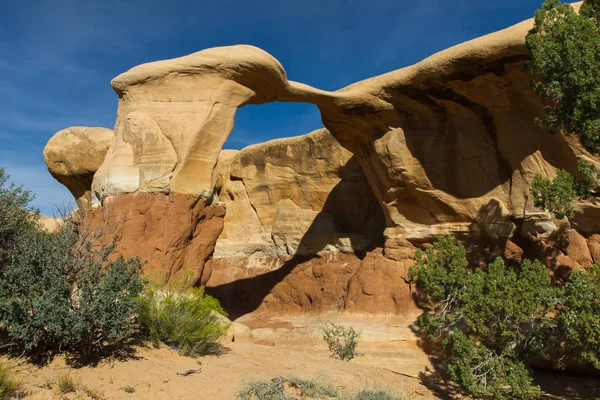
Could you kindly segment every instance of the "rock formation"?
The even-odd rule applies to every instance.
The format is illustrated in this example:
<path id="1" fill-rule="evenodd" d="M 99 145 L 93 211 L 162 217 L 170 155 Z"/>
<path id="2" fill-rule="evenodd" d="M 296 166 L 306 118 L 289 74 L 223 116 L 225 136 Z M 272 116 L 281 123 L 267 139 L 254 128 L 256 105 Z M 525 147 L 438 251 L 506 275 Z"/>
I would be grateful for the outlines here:
<path id="1" fill-rule="evenodd" d="M 113 139 L 113 131 L 105 128 L 85 127 L 71 127 L 58 132 L 49 141 L 44 149 L 44 156 L 48 169 L 52 176 L 69 189 L 81 209 L 89 209 L 91 205 L 91 188 L 94 175 L 101 165 Z"/>
<path id="2" fill-rule="evenodd" d="M 575 136 L 549 135 L 534 124 L 534 118 L 542 114 L 543 102 L 529 89 L 532 78 L 522 67 L 529 58 L 524 39 L 533 22 L 526 22 L 445 50 L 413 66 L 368 79 L 331 93 L 288 80 L 281 64 L 266 52 L 251 46 L 231 46 L 204 50 L 185 57 L 140 65 L 118 76 L 111 82 L 120 99 L 114 139 L 92 181 L 93 223 L 107 239 L 115 233 L 120 235 L 119 249 L 127 256 L 138 255 L 148 260 L 147 270 L 162 269 L 175 279 L 187 270 L 194 283 L 202 284 L 225 303 L 241 305 L 247 312 L 259 308 L 276 311 L 341 309 L 371 312 L 401 312 L 410 309 L 410 292 L 404 280 L 415 247 L 444 234 L 454 234 L 479 248 L 468 253 L 474 263 L 499 254 L 516 262 L 532 254 L 545 259 L 559 280 L 571 270 L 585 266 L 598 257 L 598 241 L 592 235 L 600 230 L 600 207 L 592 202 L 580 203 L 570 225 L 536 209 L 528 195 L 532 178 L 538 173 L 552 177 L 560 167 L 574 174 L 579 157 L 600 166 L 599 160 L 584 150 Z M 272 141 L 237 151 L 220 151 L 232 129 L 236 109 L 245 105 L 274 101 L 306 102 L 318 105 L 325 128 L 300 137 Z M 76 168 L 53 174 L 65 184 L 80 180 Z M 88 201 L 89 184 L 73 194 Z M 58 171 L 50 157 L 49 170 Z M 60 132 L 47 146 L 62 137 Z"/>

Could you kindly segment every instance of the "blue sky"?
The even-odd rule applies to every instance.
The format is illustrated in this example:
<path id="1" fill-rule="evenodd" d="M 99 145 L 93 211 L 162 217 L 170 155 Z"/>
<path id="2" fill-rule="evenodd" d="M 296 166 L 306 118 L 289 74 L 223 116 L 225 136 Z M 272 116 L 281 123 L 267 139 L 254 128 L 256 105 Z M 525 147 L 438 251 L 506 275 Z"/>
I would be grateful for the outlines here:
<path id="1" fill-rule="evenodd" d="M 34 205 L 46 214 L 52 215 L 53 205 L 74 203 L 69 193 L 47 173 L 42 153 L 45 143 L 57 130 L 76 125 L 114 127 L 117 97 L 110 87 L 110 79 L 140 63 L 185 55 L 209 47 L 237 44 L 251 44 L 265 49 L 282 63 L 290 79 L 328 90 L 335 90 L 360 80 L 412 64 L 444 48 L 509 26 L 531 17 L 543 0 L 303 0 L 253 1 L 231 0 L 0 0 L 0 166 L 4 166 L 14 181 L 37 193 Z M 274 138 L 304 134 L 322 126 L 317 108 L 304 104 L 273 103 L 244 107 L 237 112 L 234 129 L 225 147 L 235 149 Z"/>

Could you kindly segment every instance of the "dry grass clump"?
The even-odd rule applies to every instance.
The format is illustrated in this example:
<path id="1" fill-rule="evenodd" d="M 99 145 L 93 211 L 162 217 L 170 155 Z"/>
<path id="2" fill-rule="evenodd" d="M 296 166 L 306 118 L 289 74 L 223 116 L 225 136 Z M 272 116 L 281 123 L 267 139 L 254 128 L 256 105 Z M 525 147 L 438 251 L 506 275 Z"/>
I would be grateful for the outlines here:
<path id="1" fill-rule="evenodd" d="M 285 377 L 278 377 L 269 381 L 261 380 L 254 380 L 246 383 L 237 395 L 237 400 L 289 400 L 312 399 L 366 400 L 402 400 L 402 396 L 383 390 L 374 390 L 366 388 L 356 393 L 343 393 L 330 384 L 318 378 L 308 379 L 304 379 L 294 376 L 287 376 Z"/>
<path id="2" fill-rule="evenodd" d="M 97 389 L 91 388 L 85 385 L 79 381 L 74 380 L 67 372 L 58 376 L 56 383 L 58 391 L 61 397 L 70 393 L 81 394 L 92 400 L 103 400 L 104 398 L 103 394 Z"/>
<path id="3" fill-rule="evenodd" d="M 5 400 L 13 398 L 17 398 L 21 397 L 25 394 L 22 389 L 22 383 L 14 377 L 14 372 L 12 368 L 8 362 L 4 361 L 0 361 L 0 400 Z"/>

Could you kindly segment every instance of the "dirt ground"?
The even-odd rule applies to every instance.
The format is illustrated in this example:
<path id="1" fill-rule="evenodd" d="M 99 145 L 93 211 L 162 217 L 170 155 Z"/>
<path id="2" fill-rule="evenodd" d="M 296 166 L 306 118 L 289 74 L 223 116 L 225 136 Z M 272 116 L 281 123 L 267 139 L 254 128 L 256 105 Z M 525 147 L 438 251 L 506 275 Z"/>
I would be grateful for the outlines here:
<path id="1" fill-rule="evenodd" d="M 11 360 L 31 399 L 90 398 L 82 388 L 92 389 L 106 399 L 234 399 L 246 381 L 257 379 L 270 379 L 281 376 L 293 375 L 305 378 L 318 378 L 331 383 L 345 392 L 352 392 L 366 387 L 387 390 L 401 394 L 408 399 L 425 399 L 452 398 L 451 390 L 435 372 L 431 361 L 433 352 L 429 349 L 427 354 L 422 348 L 422 343 L 410 327 L 415 318 L 395 316 L 371 316 L 331 313 L 332 314 L 284 316 L 267 318 L 250 314 L 237 320 L 226 344 L 231 350 L 220 356 L 207 356 L 196 359 L 179 355 L 177 351 L 164 346 L 157 348 L 136 347 L 132 357 L 125 360 L 105 360 L 97 365 L 75 368 L 69 365 L 63 357 L 57 357 L 48 366 L 40 367 L 18 360 Z M 600 398 L 600 380 L 565 374 L 543 373 L 536 375 L 537 382 L 550 393 L 545 398 L 584 399 Z M 320 332 L 327 322 L 352 326 L 362 332 L 358 358 L 348 362 L 331 359 Z M 78 391 L 61 397 L 57 387 L 58 378 L 67 374 L 78 386 Z M 182 376 L 185 371 L 197 369 L 201 372 Z"/>

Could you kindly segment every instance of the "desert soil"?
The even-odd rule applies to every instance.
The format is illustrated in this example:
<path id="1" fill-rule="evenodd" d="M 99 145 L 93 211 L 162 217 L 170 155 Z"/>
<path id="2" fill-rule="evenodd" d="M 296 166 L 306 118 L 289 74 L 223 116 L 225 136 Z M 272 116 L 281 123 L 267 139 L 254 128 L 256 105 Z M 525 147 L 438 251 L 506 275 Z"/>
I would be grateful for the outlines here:
<path id="1" fill-rule="evenodd" d="M 410 329 L 415 317 L 355 315 L 332 313 L 328 314 L 269 317 L 248 315 L 237 320 L 232 333 L 228 336 L 226 345 L 230 350 L 223 355 L 194 358 L 180 356 L 177 351 L 166 346 L 158 348 L 136 347 L 133 356 L 125 360 L 104 360 L 97 365 L 75 368 L 62 357 L 57 357 L 48 365 L 40 367 L 18 360 L 11 360 L 18 372 L 18 378 L 23 381 L 31 399 L 90 398 L 82 390 L 60 397 L 56 382 L 61 375 L 67 374 L 77 383 L 97 391 L 106 399 L 234 399 L 246 381 L 258 379 L 268 380 L 280 376 L 293 375 L 305 378 L 318 378 L 329 382 L 346 392 L 352 392 L 366 387 L 383 389 L 402 394 L 406 399 L 425 399 L 450 398 L 447 387 L 436 375 L 429 355 L 423 350 L 421 339 Z M 321 337 L 321 329 L 328 322 L 352 326 L 362 332 L 358 358 L 348 362 L 332 359 Z M 598 380 L 562 374 L 559 382 L 555 373 L 538 374 L 537 380 L 550 392 L 560 396 L 547 398 L 583 399 L 600 398 Z M 201 371 L 186 376 L 178 375 L 190 369 Z M 126 393 L 125 387 L 133 387 L 134 393 Z"/>

